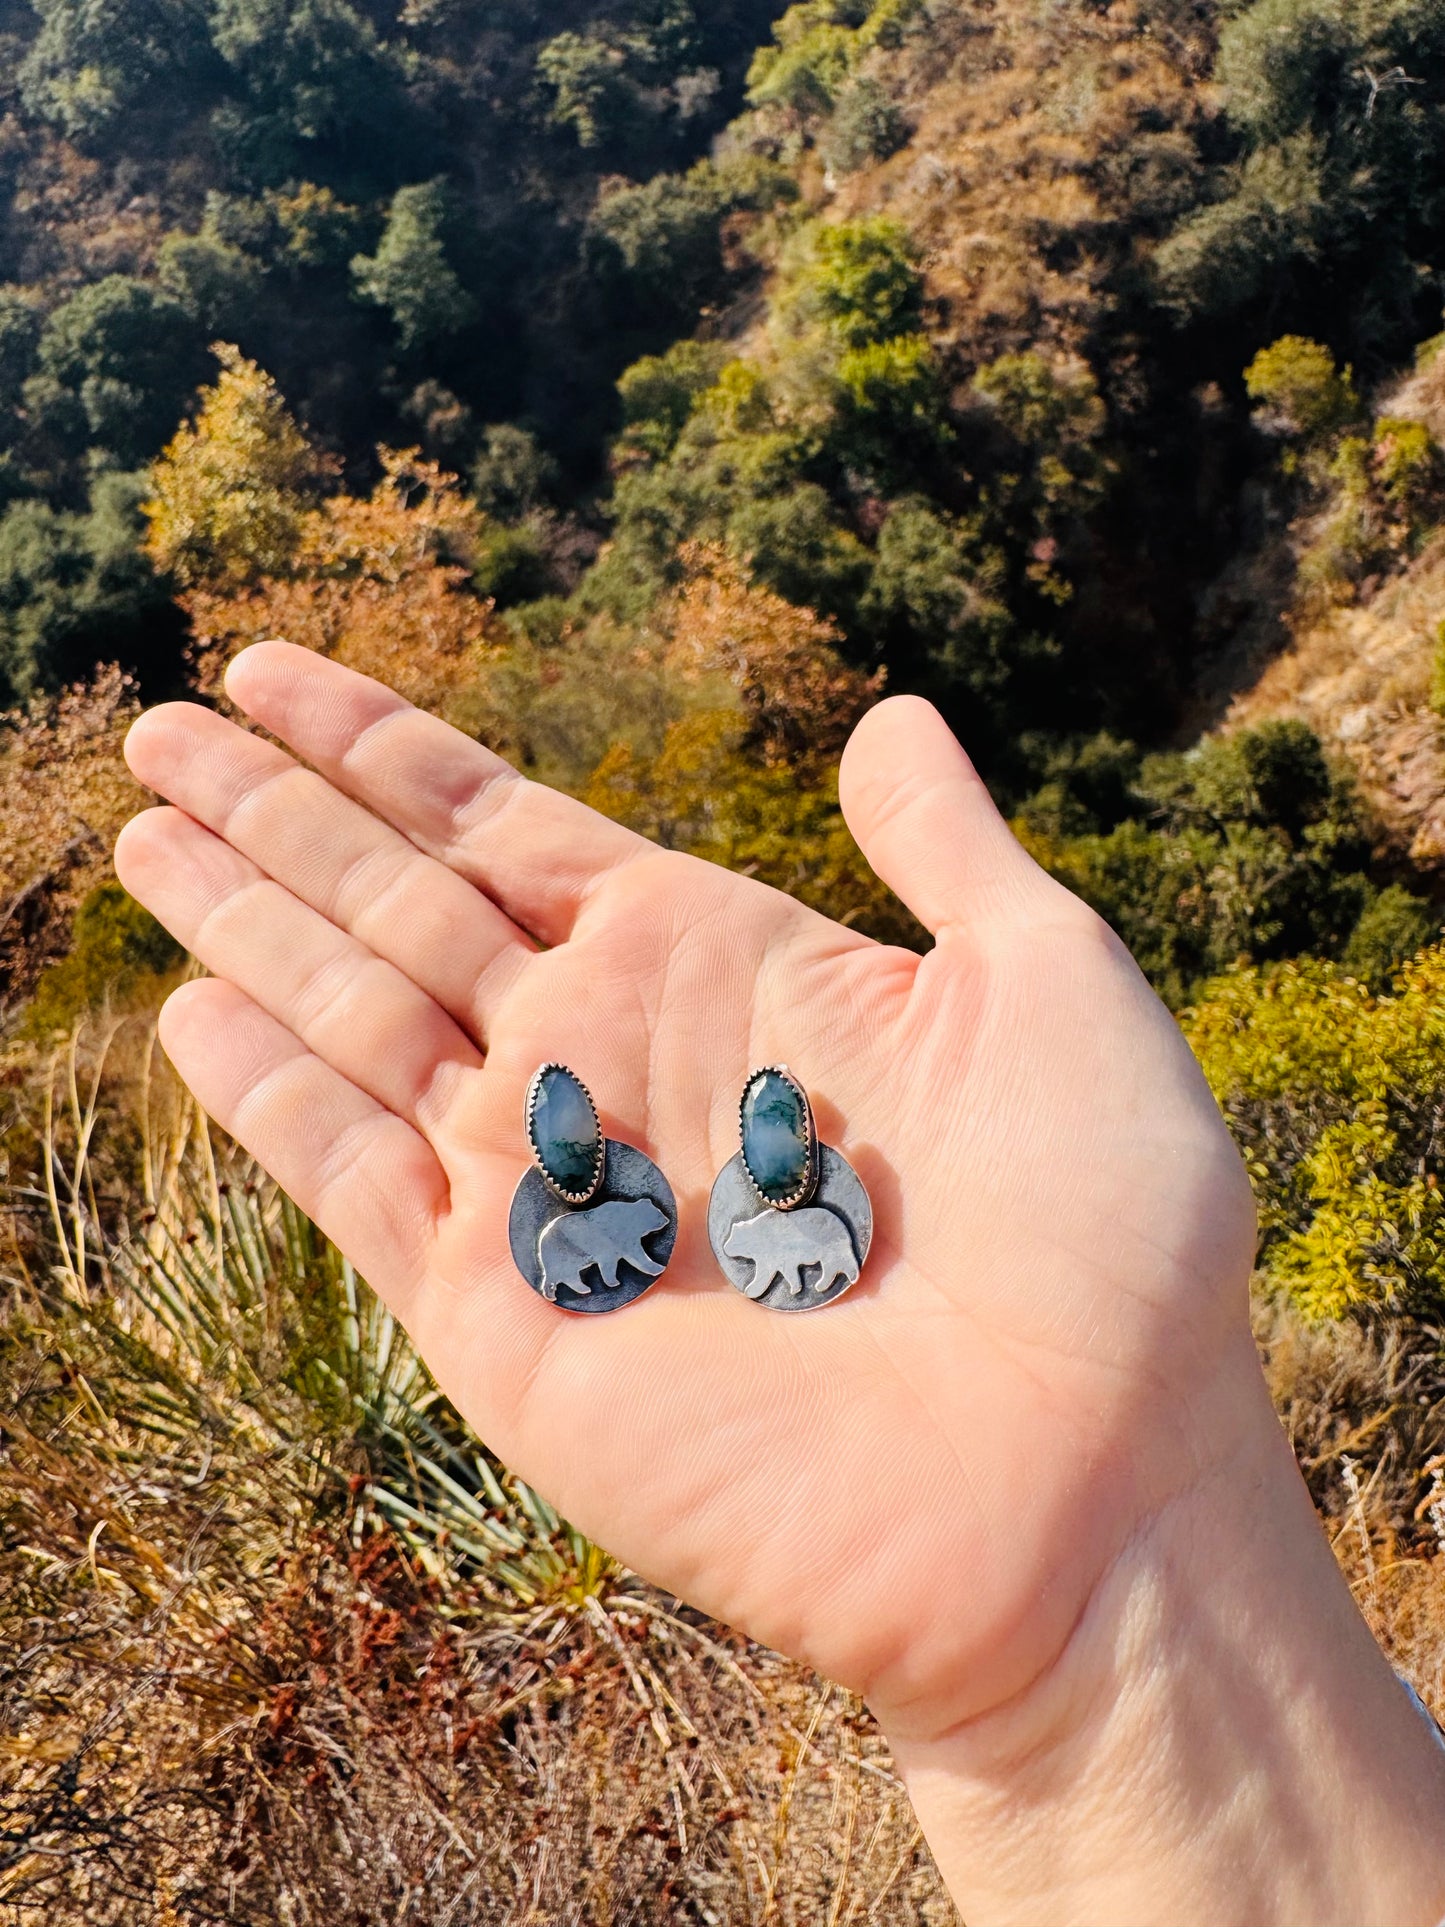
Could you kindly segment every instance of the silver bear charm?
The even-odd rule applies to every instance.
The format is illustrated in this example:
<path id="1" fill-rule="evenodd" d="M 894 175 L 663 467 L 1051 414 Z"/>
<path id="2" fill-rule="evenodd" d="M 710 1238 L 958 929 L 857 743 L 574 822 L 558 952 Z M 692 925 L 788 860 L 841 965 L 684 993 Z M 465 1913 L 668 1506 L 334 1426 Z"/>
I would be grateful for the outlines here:
<path id="1" fill-rule="evenodd" d="M 826 1294 L 841 1277 L 851 1286 L 859 1277 L 860 1265 L 847 1224 L 833 1211 L 820 1207 L 785 1212 L 769 1210 L 754 1218 L 734 1223 L 723 1248 L 728 1257 L 750 1261 L 754 1266 L 754 1276 L 744 1295 L 759 1300 L 781 1279 L 786 1282 L 794 1298 L 804 1293 L 806 1270 L 821 1268 L 821 1275 L 812 1286 L 815 1293 Z"/>
<path id="2" fill-rule="evenodd" d="M 551 1221 L 542 1233 L 539 1248 L 542 1275 L 541 1296 L 554 1305 L 561 1285 L 582 1296 L 590 1296 L 592 1287 L 583 1282 L 582 1273 L 595 1268 L 604 1286 L 614 1290 L 620 1285 L 619 1268 L 624 1263 L 650 1278 L 658 1277 L 666 1267 L 647 1253 L 643 1241 L 668 1225 L 669 1220 L 654 1202 L 647 1200 L 609 1202 L 591 1209 L 570 1212 Z"/>

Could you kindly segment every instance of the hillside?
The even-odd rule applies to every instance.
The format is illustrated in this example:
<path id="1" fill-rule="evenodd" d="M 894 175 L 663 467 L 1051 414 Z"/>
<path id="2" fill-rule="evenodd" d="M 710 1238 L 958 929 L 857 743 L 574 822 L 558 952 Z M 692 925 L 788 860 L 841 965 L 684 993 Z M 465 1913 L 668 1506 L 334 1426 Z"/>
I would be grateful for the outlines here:
<path id="1" fill-rule="evenodd" d="M 1083 8 L 957 0 L 180 0 L 0 0 L 0 1629 L 0 1850 L 0 1905 L 87 1927 L 163 1899 L 160 1920 L 371 1923 L 378 1866 L 396 1919 L 937 1922 L 953 1917 L 880 1739 L 861 1706 L 660 1596 L 584 1541 L 468 1435 L 378 1302 L 313 1225 L 170 1085 L 154 1036 L 159 1002 L 194 967 L 113 880 L 112 840 L 142 798 L 119 748 L 142 703 L 183 692 L 221 705 L 224 666 L 245 643 L 279 634 L 378 676 L 535 774 L 658 840 L 775 885 L 886 942 L 928 941 L 860 857 L 838 810 L 836 763 L 853 725 L 884 690 L 926 693 L 960 733 L 1030 851 L 1113 923 L 1186 1030 L 1248 1161 L 1262 1208 L 1256 1322 L 1278 1408 L 1364 1608 L 1397 1665 L 1445 1707 L 1444 1312 L 1445 945 L 1445 0 L 1119 0 Z"/>
<path id="2" fill-rule="evenodd" d="M 1264 717 L 1298 717 L 1353 766 L 1394 848 L 1434 875 L 1445 861 L 1445 735 L 1439 718 L 1445 697 L 1445 539 L 1432 474 L 1425 512 L 1406 542 L 1373 559 L 1362 580 L 1336 583 L 1330 596 L 1300 597 L 1285 644 L 1230 709 L 1230 723 L 1245 726 Z M 1445 371 L 1431 354 L 1424 367 L 1385 389 L 1377 403 L 1379 420 L 1420 424 L 1437 444 L 1445 432 Z M 1307 503 L 1288 544 L 1295 566 L 1329 542 L 1331 524 L 1350 512 L 1338 486 L 1326 489 L 1324 504 Z"/>

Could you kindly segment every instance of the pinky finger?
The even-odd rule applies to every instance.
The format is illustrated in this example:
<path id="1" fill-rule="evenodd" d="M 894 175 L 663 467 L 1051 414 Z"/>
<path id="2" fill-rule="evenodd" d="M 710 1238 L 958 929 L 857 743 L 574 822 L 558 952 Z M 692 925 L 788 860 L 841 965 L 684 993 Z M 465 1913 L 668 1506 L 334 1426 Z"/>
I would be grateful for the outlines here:
<path id="1" fill-rule="evenodd" d="M 185 985 L 170 997 L 161 1014 L 160 1038 L 169 1058 L 204 1110 L 254 1156 L 401 1316 L 418 1287 L 439 1219 L 449 1206 L 448 1184 L 440 1164 L 424 1137 L 327 1065 L 241 991 L 219 980 L 204 979 Z"/>

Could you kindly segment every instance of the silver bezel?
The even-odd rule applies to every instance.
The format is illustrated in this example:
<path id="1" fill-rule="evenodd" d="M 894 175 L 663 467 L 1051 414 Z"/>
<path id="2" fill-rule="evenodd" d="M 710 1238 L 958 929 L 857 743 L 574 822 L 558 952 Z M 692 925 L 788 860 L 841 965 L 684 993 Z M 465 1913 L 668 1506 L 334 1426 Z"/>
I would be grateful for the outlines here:
<path id="1" fill-rule="evenodd" d="M 811 1101 L 804 1086 L 786 1065 L 772 1064 L 756 1067 L 746 1078 L 739 1101 L 739 1130 L 744 1170 L 752 1187 L 763 1204 L 772 1209 L 786 1212 L 797 1209 L 808 1203 L 816 1192 L 819 1180 L 819 1142 Z M 786 1200 L 778 1201 L 768 1196 L 759 1185 L 747 1162 L 744 1122 L 744 1106 L 752 1084 L 768 1073 L 779 1076 L 795 1091 L 801 1101 L 807 1138 L 807 1163 L 801 1188 Z"/>
<path id="2" fill-rule="evenodd" d="M 540 1066 L 529 1083 L 525 1106 L 525 1131 L 535 1165 L 549 1191 L 562 1202 L 575 1207 L 586 1205 L 595 1197 L 602 1184 L 606 1163 L 606 1143 L 595 1101 L 585 1082 L 568 1066 L 556 1061 L 550 1061 Z M 544 1165 L 534 1132 L 535 1114 L 542 1079 L 549 1071 L 559 1071 L 574 1079 L 586 1098 L 597 1126 L 597 1158 L 591 1185 L 582 1192 L 568 1192 L 555 1182 Z"/>

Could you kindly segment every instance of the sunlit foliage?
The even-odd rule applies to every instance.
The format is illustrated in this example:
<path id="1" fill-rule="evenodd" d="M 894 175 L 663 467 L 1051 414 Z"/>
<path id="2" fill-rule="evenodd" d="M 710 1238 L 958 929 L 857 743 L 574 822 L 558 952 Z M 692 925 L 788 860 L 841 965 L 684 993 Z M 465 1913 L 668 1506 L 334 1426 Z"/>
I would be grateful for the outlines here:
<path id="1" fill-rule="evenodd" d="M 123 739 L 138 710 L 134 691 L 114 668 L 99 673 L 90 685 L 76 687 L 0 719 L 0 1016 L 11 1014 L 33 988 L 42 968 L 70 947 L 72 918 L 81 902 L 108 876 L 113 837 L 144 800 L 123 761 Z"/>
<path id="2" fill-rule="evenodd" d="M 181 427 L 151 472 L 151 491 L 144 508 L 149 527 L 147 550 L 156 567 L 183 588 L 241 583 L 285 571 L 296 551 L 307 506 L 327 468 L 294 422 L 273 380 L 230 345 L 220 344 L 214 350 L 223 370 L 214 385 L 202 390 L 197 418 Z"/>
<path id="3" fill-rule="evenodd" d="M 1445 951 L 1437 947 L 1406 966 L 1392 990 L 1377 995 L 1337 966 L 1314 961 L 1242 973 L 1214 985 L 1187 1019 L 1188 1035 L 1247 1154 L 1262 1202 L 1262 1267 L 1313 1317 L 1337 1317 L 1354 1307 L 1394 1307 L 1437 1313 L 1445 1297 L 1445 1200 L 1442 1196 L 1440 1142 L 1445 1120 Z"/>

